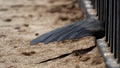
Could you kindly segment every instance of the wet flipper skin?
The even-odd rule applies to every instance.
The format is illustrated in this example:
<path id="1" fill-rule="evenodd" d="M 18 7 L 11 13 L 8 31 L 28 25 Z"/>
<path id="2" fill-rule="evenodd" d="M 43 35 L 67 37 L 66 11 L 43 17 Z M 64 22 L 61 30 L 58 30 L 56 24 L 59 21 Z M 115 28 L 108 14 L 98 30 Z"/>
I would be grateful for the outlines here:
<path id="1" fill-rule="evenodd" d="M 91 19 L 86 19 L 79 21 L 77 21 L 65 26 L 54 30 L 42 35 L 41 36 L 37 38 L 32 40 L 30 43 L 32 45 L 38 44 L 39 43 L 43 43 L 47 44 L 51 42 L 59 41 L 63 41 L 68 39 L 79 38 L 87 36 L 95 36 L 96 38 L 100 38 L 104 36 L 104 23 L 94 19 L 90 18 Z"/>

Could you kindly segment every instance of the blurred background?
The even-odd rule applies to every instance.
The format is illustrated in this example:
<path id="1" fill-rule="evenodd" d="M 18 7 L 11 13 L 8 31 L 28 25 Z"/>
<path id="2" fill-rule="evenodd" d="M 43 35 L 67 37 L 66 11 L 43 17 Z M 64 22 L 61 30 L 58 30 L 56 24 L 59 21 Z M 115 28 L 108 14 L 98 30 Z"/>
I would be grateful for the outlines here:
<path id="1" fill-rule="evenodd" d="M 97 50 L 97 48 L 95 46 L 94 37 L 90 37 L 90 36 L 79 39 L 72 40 L 68 40 L 63 42 L 57 42 L 51 43 L 46 45 L 41 43 L 35 46 L 30 46 L 29 44 L 31 40 L 37 37 L 42 34 L 52 30 L 56 28 L 60 27 L 73 22 L 74 21 L 80 20 L 83 19 L 83 15 L 79 8 L 76 0 L 0 0 L 0 68 L 69 68 L 105 68 L 105 66 L 101 56 Z M 46 60 L 49 60 L 47 59 L 52 59 L 54 60 L 50 60 L 43 63 L 39 63 Z"/>

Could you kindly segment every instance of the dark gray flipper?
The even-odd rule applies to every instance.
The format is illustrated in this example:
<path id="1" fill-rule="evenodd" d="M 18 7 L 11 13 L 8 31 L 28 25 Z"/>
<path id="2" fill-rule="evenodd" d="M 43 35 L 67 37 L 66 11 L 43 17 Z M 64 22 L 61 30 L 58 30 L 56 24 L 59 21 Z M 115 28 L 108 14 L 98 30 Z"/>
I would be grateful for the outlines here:
<path id="1" fill-rule="evenodd" d="M 58 28 L 47 33 L 40 36 L 40 37 L 33 39 L 30 43 L 30 45 L 34 45 L 40 43 L 44 41 L 50 37 L 55 35 L 61 32 L 72 28 L 73 27 L 75 27 L 72 25 L 76 24 L 77 25 L 76 23 L 81 24 L 85 23 L 81 21 L 77 21 L 75 22 L 74 22 L 68 25 Z M 82 23 L 77 23 L 80 22 Z"/>
<path id="2" fill-rule="evenodd" d="M 85 19 L 87 20 L 78 21 L 71 24 L 57 29 L 49 32 L 45 34 L 44 34 L 37 38 L 33 40 L 32 40 L 30 44 L 32 45 L 37 44 L 41 42 L 41 43 L 45 43 L 45 44 L 56 41 L 61 41 L 74 38 L 78 38 L 86 36 L 90 36 L 93 35 L 94 36 L 95 35 L 96 37 L 97 33 L 101 33 L 104 32 L 104 25 L 103 24 L 105 23 L 101 22 L 100 22 L 94 19 Z"/>

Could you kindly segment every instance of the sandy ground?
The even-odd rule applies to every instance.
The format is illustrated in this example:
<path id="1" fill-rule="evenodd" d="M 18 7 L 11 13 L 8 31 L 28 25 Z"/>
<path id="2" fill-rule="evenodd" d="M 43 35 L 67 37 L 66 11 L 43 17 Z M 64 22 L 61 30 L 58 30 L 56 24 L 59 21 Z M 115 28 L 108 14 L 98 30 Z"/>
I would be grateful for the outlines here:
<path id="1" fill-rule="evenodd" d="M 69 40 L 62 42 L 57 42 L 51 43 L 46 45 L 41 43 L 37 45 L 33 46 L 30 46 L 29 44 L 31 40 L 42 34 L 52 30 L 53 29 L 63 26 L 70 23 L 70 22 L 84 18 L 78 7 L 75 0 L 28 0 L 0 0 L 0 68 L 105 68 L 105 66 L 103 60 L 102 60 L 100 55 L 95 46 L 94 37 L 85 37 L 80 39 L 74 40 Z"/>

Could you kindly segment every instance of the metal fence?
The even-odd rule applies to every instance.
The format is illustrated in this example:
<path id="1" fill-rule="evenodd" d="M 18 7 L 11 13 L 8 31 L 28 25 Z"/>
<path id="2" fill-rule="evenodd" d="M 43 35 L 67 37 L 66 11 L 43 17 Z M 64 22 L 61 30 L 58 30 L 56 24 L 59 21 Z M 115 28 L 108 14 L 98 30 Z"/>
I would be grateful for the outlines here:
<path id="1" fill-rule="evenodd" d="M 95 9 L 96 9 L 98 14 L 97 14 L 99 18 L 99 20 L 106 22 L 105 23 L 106 37 L 106 42 L 108 42 L 108 46 L 109 46 L 111 50 L 111 54 L 112 52 L 114 54 L 114 58 L 116 58 L 118 63 L 120 63 L 120 34 L 119 36 L 120 32 L 120 16 L 119 18 L 120 14 L 120 0 L 91 0 L 93 4 Z"/>
<path id="2" fill-rule="evenodd" d="M 81 8 L 85 8 L 85 6 L 82 6 L 85 4 L 81 3 L 85 1 L 90 1 L 92 3 L 93 7 L 93 9 L 95 9 L 97 13 L 96 16 L 98 16 L 98 19 L 101 21 L 105 22 L 105 37 L 106 37 L 105 41 L 107 45 L 107 49 L 108 48 L 110 49 L 110 53 L 112 54 L 114 59 L 117 63 L 118 65 L 120 62 L 120 16 L 119 18 L 120 14 L 120 0 L 77 0 L 80 2 L 78 3 L 82 5 L 79 5 L 84 7 Z M 86 12 L 88 11 L 84 9 L 84 12 Z M 113 66 L 112 68 L 114 68 Z"/>

